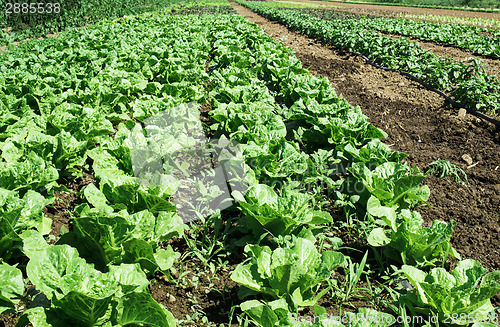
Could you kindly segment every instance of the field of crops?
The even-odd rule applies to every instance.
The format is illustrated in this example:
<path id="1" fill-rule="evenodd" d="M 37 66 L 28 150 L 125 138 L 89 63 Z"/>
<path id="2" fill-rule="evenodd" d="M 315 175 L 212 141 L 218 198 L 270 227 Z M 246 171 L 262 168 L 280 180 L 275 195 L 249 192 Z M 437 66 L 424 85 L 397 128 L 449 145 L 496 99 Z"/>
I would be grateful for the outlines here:
<path id="1" fill-rule="evenodd" d="M 392 133 L 375 126 L 359 106 L 345 99 L 328 78 L 312 73 L 303 62 L 304 54 L 293 50 L 242 15 L 242 5 L 271 20 L 274 25 L 319 43 L 336 46 L 348 53 L 357 53 L 390 71 L 412 73 L 425 84 L 449 95 L 453 103 L 490 121 L 468 117 L 485 131 L 484 149 L 499 149 L 498 130 L 493 130 L 500 108 L 500 76 L 486 68 L 481 58 L 462 62 L 433 54 L 406 38 L 389 38 L 380 32 L 412 36 L 498 60 L 500 46 L 497 29 L 340 13 L 298 3 L 278 5 L 262 1 L 227 0 L 132 2 L 134 10 L 113 2 L 68 24 L 72 20 L 46 21 L 38 30 L 25 19 L 23 32 L 8 29 L 12 16 L 0 20 L 6 47 L 0 54 L 0 326 L 11 326 L 381 326 L 499 326 L 500 278 L 498 244 L 500 229 L 490 230 L 493 261 L 472 260 L 462 248 L 455 248 L 454 230 L 467 227 L 459 213 L 428 214 L 437 190 L 425 183 L 444 180 L 451 189 L 474 193 L 489 216 L 480 224 L 497 227 L 500 220 L 500 152 L 490 151 L 486 177 L 470 171 L 484 159 L 466 166 L 436 159 L 424 170 L 412 164 L 415 155 L 393 150 Z M 57 36 L 18 42 L 21 38 L 43 34 L 57 32 Z"/>

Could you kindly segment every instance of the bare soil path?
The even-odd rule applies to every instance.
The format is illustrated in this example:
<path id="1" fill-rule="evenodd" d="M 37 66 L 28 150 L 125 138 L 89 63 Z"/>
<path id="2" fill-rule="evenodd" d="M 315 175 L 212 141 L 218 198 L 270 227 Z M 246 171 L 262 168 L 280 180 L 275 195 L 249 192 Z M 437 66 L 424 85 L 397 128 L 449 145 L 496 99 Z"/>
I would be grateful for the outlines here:
<path id="1" fill-rule="evenodd" d="M 383 141 L 394 149 L 408 154 L 407 162 L 418 167 L 424 172 L 430 163 L 438 159 L 448 160 L 464 169 L 468 176 L 469 184 L 460 184 L 447 179 L 439 179 L 429 175 L 424 182 L 432 189 L 428 206 L 418 208 L 428 225 L 435 219 L 446 221 L 455 220 L 457 223 L 452 240 L 452 244 L 464 258 L 476 259 L 489 269 L 500 269 L 500 137 L 493 127 L 471 116 L 458 117 L 456 110 L 448 108 L 442 98 L 397 73 L 385 72 L 367 64 L 358 57 L 342 51 L 290 30 L 276 22 L 270 21 L 231 1 L 231 3 L 237 12 L 258 25 L 276 41 L 281 42 L 295 50 L 297 56 L 311 73 L 328 77 L 335 90 L 352 104 L 360 107 L 374 125 L 384 130 L 389 136 Z M 470 155 L 476 165 L 470 169 L 461 157 L 466 154 Z M 500 296 L 493 301 L 500 304 Z"/>
<path id="2" fill-rule="evenodd" d="M 428 14 L 437 15 L 459 17 L 471 17 L 487 19 L 500 19 L 500 12 L 495 12 L 491 13 L 485 12 L 480 12 L 457 10 L 423 8 L 398 6 L 382 5 L 358 4 L 346 3 L 330 1 L 312 0 L 282 0 L 285 1 L 291 1 L 295 2 L 297 1 L 327 6 L 338 7 L 350 9 L 354 9 L 359 13 L 366 13 L 370 10 L 370 13 L 377 12 L 381 13 L 385 12 L 400 13 L 406 13 L 420 15 Z"/>

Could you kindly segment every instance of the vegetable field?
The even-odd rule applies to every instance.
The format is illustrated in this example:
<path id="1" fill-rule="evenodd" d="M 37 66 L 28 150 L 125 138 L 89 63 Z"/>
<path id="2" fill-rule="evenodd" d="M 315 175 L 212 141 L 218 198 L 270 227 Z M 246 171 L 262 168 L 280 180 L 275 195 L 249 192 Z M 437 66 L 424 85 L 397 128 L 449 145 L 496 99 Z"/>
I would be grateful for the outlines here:
<path id="1" fill-rule="evenodd" d="M 38 30 L 28 18 L 24 32 L 9 30 L 13 17 L 2 19 L 4 48 L 0 55 L 0 326 L 431 326 L 498 327 L 500 302 L 500 152 L 499 129 L 495 128 L 500 108 L 500 74 L 488 65 L 499 58 L 498 30 L 465 25 L 353 14 L 292 2 L 203 0 L 187 1 L 123 2 L 109 10 L 96 8 L 73 19 L 46 20 Z M 473 59 L 461 61 L 435 54 L 405 36 L 470 53 Z M 416 83 L 416 79 L 446 95 L 448 100 Z M 19 42 L 27 37 L 43 35 L 50 31 L 58 35 Z"/>

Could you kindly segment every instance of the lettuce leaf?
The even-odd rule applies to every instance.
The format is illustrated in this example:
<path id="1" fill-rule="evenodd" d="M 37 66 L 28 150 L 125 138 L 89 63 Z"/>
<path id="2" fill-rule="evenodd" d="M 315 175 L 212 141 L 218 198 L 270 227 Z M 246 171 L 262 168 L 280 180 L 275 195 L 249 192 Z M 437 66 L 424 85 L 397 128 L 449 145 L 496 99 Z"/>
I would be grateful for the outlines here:
<path id="1" fill-rule="evenodd" d="M 240 289 L 240 297 L 244 298 L 248 294 L 248 290 L 262 293 L 273 299 L 278 299 L 290 296 L 298 306 L 313 306 L 324 291 L 318 295 L 315 294 L 322 282 L 329 278 L 336 267 L 344 264 L 345 257 L 340 253 L 333 251 L 326 251 L 320 254 L 313 243 L 308 239 L 297 237 L 291 243 L 279 247 L 273 250 L 269 246 L 251 245 L 246 245 L 245 250 L 250 258 L 250 263 L 245 265 L 239 264 L 230 277 L 236 282 L 242 284 L 245 288 Z"/>
<path id="2" fill-rule="evenodd" d="M 21 270 L 13 266 L 11 266 L 5 263 L 0 263 L 0 314 L 15 312 L 15 306 L 23 295 L 24 291 L 24 284 Z"/>
<path id="3" fill-rule="evenodd" d="M 76 249 L 67 245 L 48 245 L 40 247 L 33 247 L 38 241 L 32 241 L 28 235 L 25 240 L 26 252 L 30 259 L 26 268 L 28 277 L 35 287 L 45 295 L 51 302 L 50 307 L 28 309 L 19 320 L 22 326 L 29 322 L 42 321 L 51 326 L 52 316 L 59 320 L 76 325 L 91 326 L 113 324 L 146 323 L 156 326 L 175 325 L 172 315 L 152 299 L 147 289 L 149 282 L 142 270 L 136 264 L 122 264 L 118 266 L 111 265 L 108 272 L 104 273 L 95 269 L 81 257 Z M 31 238 L 39 236 L 32 234 Z"/>
<path id="4" fill-rule="evenodd" d="M 250 187 L 244 196 L 236 196 L 242 211 L 245 216 L 245 221 L 249 229 L 251 229 L 255 236 L 262 235 L 263 232 L 267 231 L 275 236 L 289 234 L 303 225 L 328 223 L 333 221 L 332 217 L 326 212 L 317 212 L 311 209 L 310 206 L 312 199 L 311 195 L 294 190 L 283 188 L 279 194 L 274 191 L 270 186 L 262 184 L 257 184 Z"/>
<path id="5" fill-rule="evenodd" d="M 405 265 L 401 268 L 403 272 L 415 289 L 413 292 L 407 294 L 406 296 L 415 306 L 415 310 L 425 313 L 439 314 L 440 320 L 446 318 L 451 319 L 453 324 L 462 325 L 468 325 L 468 322 L 458 319 L 453 318 L 453 314 L 464 314 L 472 316 L 477 320 L 486 320 L 488 316 L 494 309 L 491 303 L 490 298 L 500 293 L 500 271 L 494 271 L 487 274 L 487 269 L 483 268 L 479 262 L 471 259 L 459 261 L 454 271 L 448 272 L 443 268 L 434 268 L 427 273 L 415 267 Z"/>

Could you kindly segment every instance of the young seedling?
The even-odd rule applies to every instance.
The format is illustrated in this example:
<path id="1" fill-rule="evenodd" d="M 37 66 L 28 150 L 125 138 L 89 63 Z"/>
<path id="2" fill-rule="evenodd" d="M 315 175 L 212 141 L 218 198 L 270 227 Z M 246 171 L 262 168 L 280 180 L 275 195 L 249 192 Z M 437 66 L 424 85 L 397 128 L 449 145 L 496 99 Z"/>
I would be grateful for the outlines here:
<path id="1" fill-rule="evenodd" d="M 337 280 L 332 279 L 329 281 L 331 286 L 335 289 L 335 293 L 339 298 L 339 308 L 345 303 L 357 292 L 361 290 L 365 291 L 365 289 L 356 288 L 356 284 L 357 285 L 365 269 L 366 261 L 368 256 L 368 252 L 366 252 L 362 260 L 359 264 L 352 262 L 351 258 L 347 257 L 346 258 L 349 267 L 345 269 L 346 274 L 345 277 L 345 282 L 343 286 L 338 285 Z"/>

